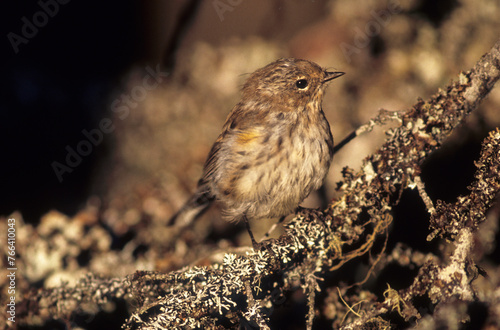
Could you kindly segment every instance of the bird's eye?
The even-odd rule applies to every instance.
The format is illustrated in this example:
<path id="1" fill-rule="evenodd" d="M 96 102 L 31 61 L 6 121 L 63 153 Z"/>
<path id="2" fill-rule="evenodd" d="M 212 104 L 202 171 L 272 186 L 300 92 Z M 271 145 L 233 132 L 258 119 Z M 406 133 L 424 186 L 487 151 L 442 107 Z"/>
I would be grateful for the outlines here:
<path id="1" fill-rule="evenodd" d="M 303 89 L 307 87 L 308 85 L 308 81 L 305 79 L 300 79 L 296 81 L 296 85 L 299 89 Z"/>

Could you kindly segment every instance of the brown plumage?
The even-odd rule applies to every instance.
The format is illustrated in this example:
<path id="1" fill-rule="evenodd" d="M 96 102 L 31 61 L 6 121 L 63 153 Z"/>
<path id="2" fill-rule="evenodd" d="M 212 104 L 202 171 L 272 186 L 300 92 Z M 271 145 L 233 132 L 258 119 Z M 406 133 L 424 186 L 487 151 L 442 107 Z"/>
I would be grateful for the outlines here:
<path id="1" fill-rule="evenodd" d="M 344 72 L 328 72 L 313 62 L 290 58 L 278 60 L 254 72 L 243 85 L 241 101 L 230 112 L 219 136 L 215 142 L 205 163 L 203 175 L 198 184 L 198 188 L 194 195 L 171 220 L 182 226 L 190 223 L 216 199 L 223 204 L 223 217 L 230 221 L 245 221 L 249 230 L 248 219 L 274 218 L 282 217 L 293 212 L 310 193 L 321 186 L 328 172 L 333 153 L 333 140 L 328 123 L 321 108 L 323 93 L 328 81 L 341 76 Z M 255 241 L 249 229 L 254 246 Z"/>

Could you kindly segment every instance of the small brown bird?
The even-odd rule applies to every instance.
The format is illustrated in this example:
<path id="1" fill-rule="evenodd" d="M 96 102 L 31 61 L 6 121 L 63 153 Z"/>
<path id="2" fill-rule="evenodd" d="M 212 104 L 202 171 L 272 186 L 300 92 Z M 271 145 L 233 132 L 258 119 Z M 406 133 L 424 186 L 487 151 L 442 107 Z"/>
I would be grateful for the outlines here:
<path id="1" fill-rule="evenodd" d="M 215 142 L 206 161 L 202 178 L 198 181 L 198 189 L 183 207 L 172 217 L 171 222 L 181 226 L 187 226 L 198 216 L 216 199 L 223 204 L 223 217 L 227 220 L 236 222 L 241 220 L 245 222 L 254 246 L 258 246 L 249 227 L 248 219 L 277 218 L 283 217 L 294 211 L 307 196 L 322 185 L 330 166 L 333 154 L 333 140 L 328 122 L 321 107 L 324 91 L 328 82 L 343 75 L 345 72 L 329 72 L 310 61 L 291 58 L 285 58 L 273 62 L 251 74 L 243 87 L 241 100 L 229 113 L 221 133 Z"/>

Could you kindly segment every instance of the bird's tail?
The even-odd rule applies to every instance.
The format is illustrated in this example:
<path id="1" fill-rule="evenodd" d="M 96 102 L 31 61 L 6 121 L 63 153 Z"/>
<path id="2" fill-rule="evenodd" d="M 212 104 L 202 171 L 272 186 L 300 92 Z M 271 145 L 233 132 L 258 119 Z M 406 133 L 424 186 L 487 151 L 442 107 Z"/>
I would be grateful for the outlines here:
<path id="1" fill-rule="evenodd" d="M 169 226 L 174 225 L 177 227 L 185 227 L 189 225 L 207 209 L 213 201 L 214 197 L 206 187 L 200 186 L 197 191 L 184 205 L 180 210 L 171 217 L 168 223 Z"/>

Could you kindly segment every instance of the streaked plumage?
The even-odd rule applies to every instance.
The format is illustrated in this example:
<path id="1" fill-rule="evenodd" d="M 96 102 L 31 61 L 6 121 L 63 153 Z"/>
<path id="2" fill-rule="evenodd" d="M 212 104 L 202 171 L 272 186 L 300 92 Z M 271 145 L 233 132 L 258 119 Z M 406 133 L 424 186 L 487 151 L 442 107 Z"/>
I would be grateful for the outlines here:
<path id="1" fill-rule="evenodd" d="M 242 99 L 230 112 L 219 136 L 212 147 L 204 167 L 203 175 L 193 196 L 171 220 L 183 225 L 189 224 L 217 198 L 223 205 L 223 217 L 230 221 L 281 217 L 293 212 L 310 193 L 321 186 L 328 172 L 333 154 L 333 140 L 329 126 L 321 107 L 323 93 L 328 81 L 343 75 L 343 72 L 328 72 L 313 62 L 290 58 L 278 60 L 254 72 L 242 87 Z"/>

